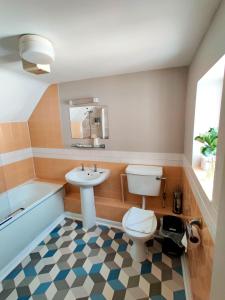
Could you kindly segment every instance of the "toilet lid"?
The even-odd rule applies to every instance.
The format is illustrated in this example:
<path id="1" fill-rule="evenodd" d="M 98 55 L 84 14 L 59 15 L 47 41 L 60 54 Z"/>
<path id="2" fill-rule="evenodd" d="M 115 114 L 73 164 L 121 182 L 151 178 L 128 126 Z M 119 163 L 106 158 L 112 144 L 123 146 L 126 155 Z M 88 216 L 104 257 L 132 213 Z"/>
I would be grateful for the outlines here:
<path id="1" fill-rule="evenodd" d="M 128 211 L 124 217 L 123 223 L 124 223 L 125 228 L 129 230 L 134 231 L 145 234 L 149 234 L 154 232 L 156 228 L 156 218 L 154 212 L 150 210 L 146 210 L 134 207 L 133 207 L 128 210 Z"/>

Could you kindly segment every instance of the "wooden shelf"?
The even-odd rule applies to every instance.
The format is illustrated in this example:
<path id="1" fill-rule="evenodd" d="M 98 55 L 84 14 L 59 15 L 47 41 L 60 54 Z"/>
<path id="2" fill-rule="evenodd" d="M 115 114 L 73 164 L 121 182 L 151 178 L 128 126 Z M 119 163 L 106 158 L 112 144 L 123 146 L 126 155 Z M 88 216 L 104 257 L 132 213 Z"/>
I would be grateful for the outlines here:
<path id="1" fill-rule="evenodd" d="M 125 201 L 124 203 L 119 199 L 110 198 L 95 196 L 95 200 L 97 215 L 99 217 L 108 219 L 116 221 L 121 221 L 123 216 L 128 209 L 133 206 L 140 207 L 137 203 L 128 202 Z M 80 193 L 69 193 L 65 195 L 64 200 L 65 198 L 65 209 L 73 212 L 80 213 L 80 205 L 81 207 L 80 198 Z M 148 207 L 155 212 L 156 216 L 159 217 L 166 215 L 176 216 L 186 220 L 194 218 L 183 214 L 178 215 L 173 213 L 171 207 L 159 208 L 161 207 Z"/>

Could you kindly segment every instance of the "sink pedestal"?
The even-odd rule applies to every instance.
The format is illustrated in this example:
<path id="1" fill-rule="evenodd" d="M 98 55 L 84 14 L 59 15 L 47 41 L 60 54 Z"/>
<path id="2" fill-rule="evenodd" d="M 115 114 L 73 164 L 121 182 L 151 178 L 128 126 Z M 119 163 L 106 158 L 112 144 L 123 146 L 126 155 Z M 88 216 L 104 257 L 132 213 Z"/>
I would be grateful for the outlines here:
<path id="1" fill-rule="evenodd" d="M 79 167 L 72 170 L 65 175 L 66 181 L 71 184 L 80 187 L 81 205 L 81 211 L 83 219 L 83 226 L 84 230 L 88 230 L 96 225 L 96 213 L 94 197 L 94 192 L 93 187 L 98 185 L 105 181 L 110 175 L 110 170 L 106 169 L 98 168 L 91 169 L 82 167 L 82 168 Z"/>
<path id="2" fill-rule="evenodd" d="M 86 230 L 90 229 L 91 228 L 96 225 L 96 211 L 95 207 L 94 194 L 93 187 L 80 187 L 81 205 L 81 211 L 83 218 L 83 229 Z"/>

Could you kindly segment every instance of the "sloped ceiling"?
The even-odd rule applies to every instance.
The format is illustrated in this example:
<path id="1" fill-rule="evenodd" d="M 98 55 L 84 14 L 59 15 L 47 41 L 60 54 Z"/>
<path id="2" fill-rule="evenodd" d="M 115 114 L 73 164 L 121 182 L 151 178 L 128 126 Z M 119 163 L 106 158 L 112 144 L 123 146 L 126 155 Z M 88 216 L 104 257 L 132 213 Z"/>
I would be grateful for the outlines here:
<path id="1" fill-rule="evenodd" d="M 150 69 L 156 69 L 189 65 L 200 42 L 220 1 L 220 0 L 139 0 L 65 0 L 47 0 L 43 1 L 31 0 L 0 0 L 0 82 L 1 86 L 0 93 L 0 122 L 7 121 L 20 121 L 27 120 L 43 92 L 50 83 L 62 82 L 102 76 L 140 71 Z M 18 53 L 18 36 L 26 33 L 40 34 L 48 38 L 53 42 L 56 54 L 56 60 L 52 67 L 52 74 L 36 77 L 22 71 Z"/>
<path id="2" fill-rule="evenodd" d="M 29 76 L 30 75 L 22 74 L 3 68 L 1 68 L 0 71 L 0 122 L 7 122 L 11 121 L 15 122 L 26 121 L 28 120 L 30 115 L 44 92 L 48 85 L 48 83 L 39 80 Z"/>

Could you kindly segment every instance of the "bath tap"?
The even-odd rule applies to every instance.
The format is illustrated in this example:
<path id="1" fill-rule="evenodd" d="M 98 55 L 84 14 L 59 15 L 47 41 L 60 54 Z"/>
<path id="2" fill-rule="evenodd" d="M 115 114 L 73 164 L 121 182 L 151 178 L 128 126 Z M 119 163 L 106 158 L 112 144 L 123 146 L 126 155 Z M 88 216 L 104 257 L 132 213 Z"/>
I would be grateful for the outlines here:
<path id="1" fill-rule="evenodd" d="M 97 172 L 97 166 L 98 165 L 94 164 L 94 172 Z"/>
<path id="2" fill-rule="evenodd" d="M 81 166 L 81 170 L 84 171 L 84 164 L 82 162 Z"/>

